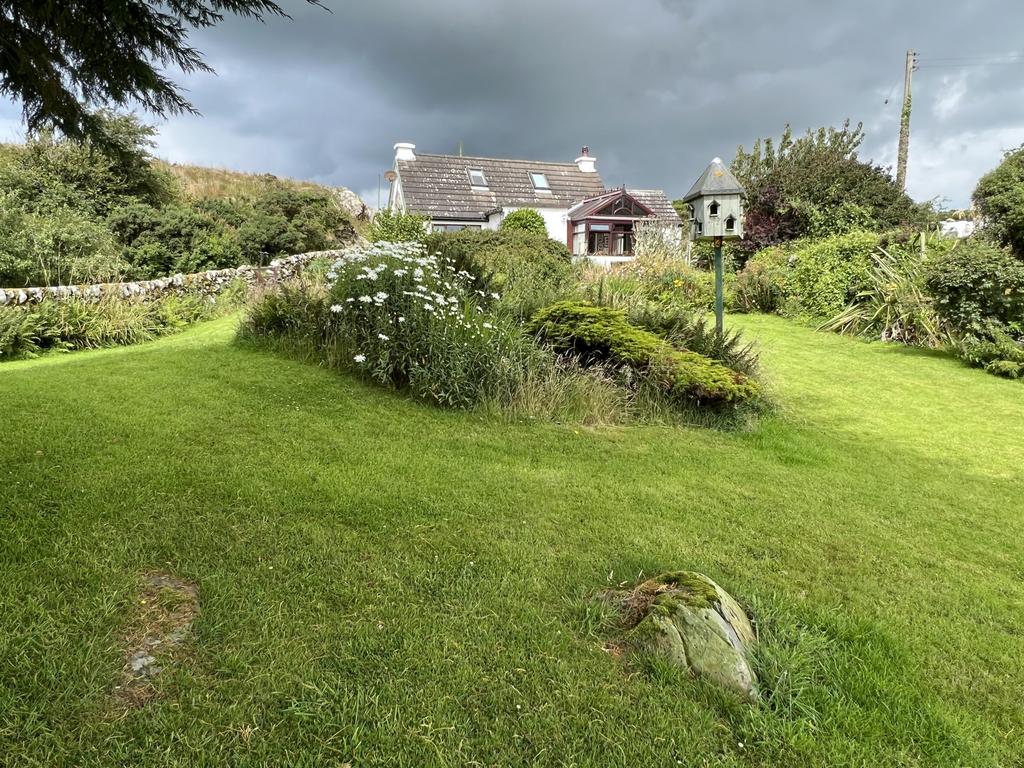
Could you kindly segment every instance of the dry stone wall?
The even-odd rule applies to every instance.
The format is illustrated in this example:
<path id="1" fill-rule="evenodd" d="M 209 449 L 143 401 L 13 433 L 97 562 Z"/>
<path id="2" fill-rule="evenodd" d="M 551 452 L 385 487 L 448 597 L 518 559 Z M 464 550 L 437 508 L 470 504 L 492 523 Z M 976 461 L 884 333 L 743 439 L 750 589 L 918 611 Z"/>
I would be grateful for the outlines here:
<path id="1" fill-rule="evenodd" d="M 252 285 L 276 283 L 297 275 L 310 262 L 319 258 L 334 260 L 341 254 L 341 249 L 299 254 L 276 259 L 263 268 L 246 265 L 235 268 L 208 271 L 185 275 L 181 274 L 152 280 L 80 285 L 0 289 L 0 306 L 33 304 L 77 298 L 96 300 L 107 298 L 155 298 L 169 294 L 200 293 L 212 296 L 216 295 L 238 279 Z"/>

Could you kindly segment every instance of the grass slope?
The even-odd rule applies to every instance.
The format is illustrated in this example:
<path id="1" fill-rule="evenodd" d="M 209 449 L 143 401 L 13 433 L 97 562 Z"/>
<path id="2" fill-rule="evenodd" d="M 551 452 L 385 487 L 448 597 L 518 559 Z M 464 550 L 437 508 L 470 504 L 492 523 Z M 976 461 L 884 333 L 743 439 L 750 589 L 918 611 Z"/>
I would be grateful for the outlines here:
<path id="1" fill-rule="evenodd" d="M 234 197 L 251 198 L 258 196 L 268 186 L 268 180 L 273 179 L 299 189 L 329 189 L 313 182 L 277 177 L 267 174 L 256 174 L 225 169 L 157 161 L 158 165 L 172 174 L 176 179 L 185 195 L 192 198 L 230 198 Z"/>
<path id="2" fill-rule="evenodd" d="M 1024 620 L 1022 387 L 935 355 L 819 334 L 775 318 L 742 320 L 760 340 L 785 410 L 750 434 L 659 428 L 588 430 L 552 425 L 515 425 L 429 409 L 320 369 L 232 345 L 230 318 L 148 345 L 7 364 L 0 370 L 2 503 L 0 553 L 0 762 L 21 765 L 693 765 L 1011 765 L 1023 760 Z M 758 665 L 768 690 L 764 707 L 745 708 L 661 666 L 627 663 L 602 649 L 609 634 L 588 597 L 604 586 L 670 568 L 701 569 L 757 609 L 766 646 Z M 166 569 L 199 583 L 202 603 L 191 660 L 160 678 L 161 698 L 126 714 L 111 703 L 123 659 L 120 649 L 143 571 Z"/>

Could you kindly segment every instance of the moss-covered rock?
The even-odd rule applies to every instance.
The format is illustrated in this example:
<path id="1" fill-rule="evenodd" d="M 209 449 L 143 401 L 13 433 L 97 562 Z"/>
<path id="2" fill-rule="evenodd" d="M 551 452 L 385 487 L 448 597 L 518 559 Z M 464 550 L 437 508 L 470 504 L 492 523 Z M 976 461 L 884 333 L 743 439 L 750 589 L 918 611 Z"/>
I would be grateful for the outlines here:
<path id="1" fill-rule="evenodd" d="M 754 629 L 745 613 L 734 598 L 708 577 L 698 573 L 684 571 L 667 573 L 644 582 L 626 597 L 623 603 L 639 620 L 627 635 L 627 642 L 637 652 L 655 654 L 750 701 L 758 700 L 757 680 L 750 663 L 750 654 L 756 642 Z"/>

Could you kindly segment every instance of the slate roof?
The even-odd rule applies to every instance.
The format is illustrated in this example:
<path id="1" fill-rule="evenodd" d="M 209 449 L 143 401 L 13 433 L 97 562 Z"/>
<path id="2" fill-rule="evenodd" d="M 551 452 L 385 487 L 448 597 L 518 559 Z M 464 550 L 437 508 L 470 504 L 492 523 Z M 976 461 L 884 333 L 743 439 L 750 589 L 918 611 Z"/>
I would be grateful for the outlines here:
<path id="1" fill-rule="evenodd" d="M 708 167 L 683 198 L 683 202 L 688 202 L 696 197 L 717 194 L 743 194 L 744 190 L 740 183 L 719 158 L 715 158 Z"/>
<path id="2" fill-rule="evenodd" d="M 627 192 L 643 205 L 652 211 L 660 220 L 676 225 L 682 225 L 682 220 L 664 191 L 660 190 L 640 189 L 627 189 Z"/>
<path id="3" fill-rule="evenodd" d="M 423 214 L 436 219 L 486 220 L 488 213 L 505 206 L 514 206 L 570 208 L 576 202 L 603 193 L 605 184 L 598 173 L 582 173 L 574 162 L 560 163 L 416 153 L 416 160 L 396 160 L 396 169 L 400 176 L 406 208 L 411 212 Z M 470 168 L 483 170 L 488 186 L 488 191 L 471 190 L 468 172 Z M 550 194 L 535 191 L 529 172 L 544 172 L 551 190 Z"/>

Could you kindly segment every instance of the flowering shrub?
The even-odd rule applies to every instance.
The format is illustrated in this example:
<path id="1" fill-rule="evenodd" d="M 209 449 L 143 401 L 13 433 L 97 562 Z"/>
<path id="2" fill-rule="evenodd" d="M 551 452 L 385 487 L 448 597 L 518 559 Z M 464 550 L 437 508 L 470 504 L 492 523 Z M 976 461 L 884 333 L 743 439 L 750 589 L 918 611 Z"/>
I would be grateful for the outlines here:
<path id="1" fill-rule="evenodd" d="M 573 289 L 578 275 L 565 245 L 546 236 L 524 231 L 510 230 L 497 231 L 464 230 L 452 233 L 434 233 L 425 240 L 429 253 L 437 253 L 456 267 L 471 274 L 474 279 L 474 288 L 482 290 L 487 294 L 498 293 L 502 299 L 488 303 L 496 314 L 509 315 L 524 321 L 540 308 L 557 300 Z"/>
<path id="2" fill-rule="evenodd" d="M 471 276 L 437 255 L 431 255 L 418 243 L 378 243 L 350 250 L 333 264 L 327 278 L 331 281 L 328 296 L 328 335 L 338 362 L 357 368 L 377 382 L 412 391 L 416 396 L 449 406 L 467 407 L 476 403 L 515 368 L 514 359 L 525 345 L 518 331 L 489 316 L 483 302 L 499 298 L 474 288 Z"/>
<path id="3" fill-rule="evenodd" d="M 497 412 L 510 417 L 593 423 L 624 423 L 634 419 L 731 425 L 719 405 L 736 405 L 759 397 L 758 385 L 747 376 L 696 353 L 673 348 L 670 342 L 631 326 L 655 352 L 642 363 L 632 364 L 619 354 L 597 360 L 572 344 L 538 344 L 513 314 L 502 308 L 503 297 L 479 287 L 479 278 L 446 256 L 428 252 L 422 244 L 381 242 L 351 249 L 332 264 L 320 283 L 308 275 L 266 293 L 250 306 L 239 335 L 244 339 L 350 371 L 441 406 Z M 701 409 L 701 418 L 694 418 L 694 407 Z"/>

